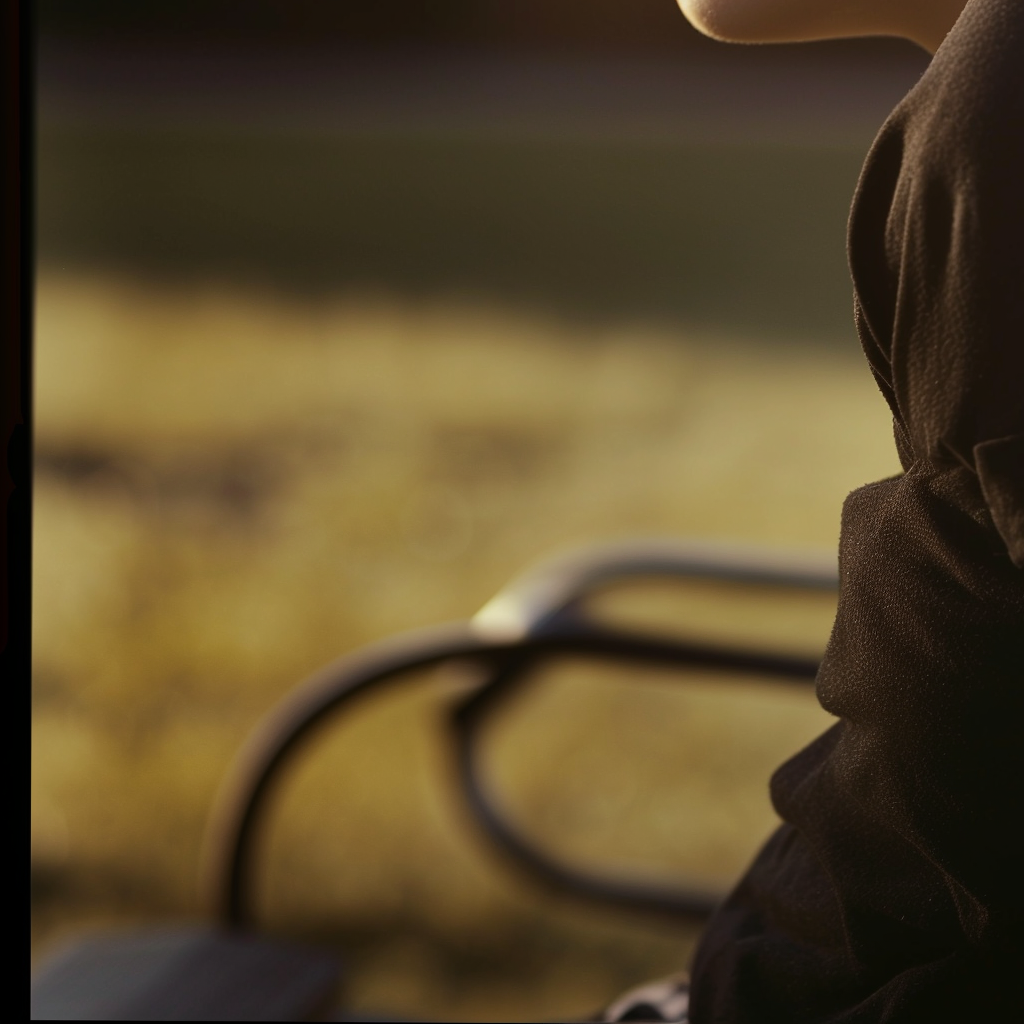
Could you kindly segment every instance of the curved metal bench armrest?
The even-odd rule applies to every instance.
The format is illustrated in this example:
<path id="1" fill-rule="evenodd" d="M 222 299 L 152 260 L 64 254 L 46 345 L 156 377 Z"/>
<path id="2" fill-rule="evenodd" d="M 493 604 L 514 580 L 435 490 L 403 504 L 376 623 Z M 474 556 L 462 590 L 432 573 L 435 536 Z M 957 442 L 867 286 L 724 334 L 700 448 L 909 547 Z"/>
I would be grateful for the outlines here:
<path id="1" fill-rule="evenodd" d="M 816 661 L 732 650 L 715 652 L 726 656 L 718 661 L 710 648 L 679 644 L 664 662 L 657 653 L 660 641 L 597 624 L 583 614 L 582 604 L 589 595 L 624 581 L 642 578 L 693 579 L 798 590 L 833 592 L 839 587 L 835 554 L 815 551 L 781 551 L 741 545 L 671 539 L 643 539 L 614 542 L 578 548 L 529 568 L 490 600 L 471 621 L 478 631 L 497 638 L 518 639 L 563 633 L 591 634 L 591 652 L 615 659 L 755 673 L 778 680 L 813 682 L 817 668 Z M 472 694 L 455 707 L 451 720 L 456 756 L 457 780 L 477 826 L 498 852 L 539 882 L 569 894 L 616 907 L 674 916 L 708 917 L 722 897 L 697 882 L 665 888 L 593 875 L 563 864 L 529 840 L 501 814 L 481 778 L 478 753 L 480 727 L 527 674 L 537 659 L 522 654 L 497 668 Z"/>
<path id="2" fill-rule="evenodd" d="M 629 579 L 646 578 L 694 579 L 812 591 L 835 591 L 838 586 L 838 570 L 835 554 L 811 550 L 775 550 L 757 546 L 665 539 L 639 539 L 584 546 L 542 561 L 511 581 L 473 616 L 472 625 L 486 636 L 516 638 L 539 628 L 545 620 L 581 602 L 587 595 Z"/>
<path id="3" fill-rule="evenodd" d="M 330 717 L 365 694 L 407 674 L 453 660 L 471 659 L 485 666 L 485 681 L 457 711 L 457 748 L 463 792 L 489 838 L 541 877 L 579 894 L 608 898 L 609 884 L 619 892 L 611 901 L 639 905 L 652 902 L 634 886 L 597 880 L 577 884 L 583 875 L 558 865 L 520 839 L 492 808 L 477 779 L 474 754 L 476 728 L 528 666 L 555 653 L 597 655 L 617 660 L 759 674 L 777 678 L 812 680 L 818 663 L 811 659 L 750 652 L 654 637 L 591 623 L 574 613 L 576 604 L 587 594 L 614 581 L 640 576 L 679 576 L 733 580 L 737 582 L 827 589 L 835 586 L 835 576 L 820 565 L 792 569 L 752 551 L 663 542 L 638 542 L 598 547 L 545 562 L 510 584 L 471 621 L 413 632 L 371 646 L 329 664 L 299 686 L 259 724 L 236 759 L 215 804 L 204 855 L 204 883 L 220 922 L 235 927 L 248 924 L 254 840 L 260 815 L 276 777 L 304 741 Z M 686 913 L 706 912 L 710 897 L 695 890 L 682 894 Z M 684 909 L 674 895 L 659 892 L 654 903 Z"/>
<path id="4" fill-rule="evenodd" d="M 237 759 L 216 803 L 204 859 L 206 882 L 217 917 L 226 925 L 236 928 L 250 923 L 249 899 L 255 834 L 260 815 L 274 780 L 303 742 L 330 717 L 376 687 L 407 674 L 451 660 L 470 658 L 486 662 L 491 672 L 483 688 L 489 706 L 496 692 L 494 677 L 512 659 L 526 658 L 531 663 L 554 654 L 597 655 L 614 659 L 675 666 L 689 665 L 727 672 L 752 672 L 776 677 L 812 679 L 817 668 L 814 660 L 734 651 L 713 646 L 681 643 L 567 622 L 516 641 L 501 642 L 484 640 L 468 625 L 448 626 L 400 637 L 329 665 L 301 686 L 257 728 Z M 470 773 L 461 778 L 475 780 L 471 744 L 478 718 L 464 712 L 464 744 L 459 747 L 463 765 Z M 471 807 L 478 809 L 487 803 L 477 783 L 465 791 Z M 493 823 L 497 815 L 490 811 L 484 817 Z M 500 836 L 505 839 L 513 831 L 505 827 Z"/>
<path id="5" fill-rule="evenodd" d="M 424 669 L 455 658 L 476 655 L 499 646 L 481 638 L 465 623 L 429 628 L 375 644 L 326 665 L 294 690 L 259 723 L 236 757 L 217 796 L 206 837 L 203 859 L 203 885 L 216 917 L 226 926 L 239 927 L 250 923 L 248 902 L 254 839 L 258 818 L 274 781 L 295 752 L 327 718 L 379 686 L 415 670 Z"/>

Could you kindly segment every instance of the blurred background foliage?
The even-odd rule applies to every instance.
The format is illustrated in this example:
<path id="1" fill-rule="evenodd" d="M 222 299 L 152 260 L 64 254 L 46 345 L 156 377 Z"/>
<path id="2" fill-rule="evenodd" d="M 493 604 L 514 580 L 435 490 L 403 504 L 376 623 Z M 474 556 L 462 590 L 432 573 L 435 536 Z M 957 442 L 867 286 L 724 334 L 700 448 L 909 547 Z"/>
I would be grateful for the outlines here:
<path id="1" fill-rule="evenodd" d="M 234 751 L 265 710 L 319 663 L 398 630 L 470 615 L 523 565 L 561 546 L 625 535 L 679 535 L 834 549 L 844 493 L 897 468 L 887 421 L 853 334 L 843 241 L 847 205 L 873 131 L 923 67 L 924 56 L 893 40 L 776 48 L 723 47 L 695 36 L 669 0 L 349 4 L 47 1 L 39 9 L 38 246 L 33 799 L 33 947 L 39 956 L 83 927 L 201 916 L 196 876 L 206 812 Z M 634 982 L 684 966 L 697 933 L 555 902 L 507 873 L 479 848 L 448 793 L 442 711 L 465 681 L 439 672 L 366 707 L 325 735 L 289 778 L 265 838 L 259 909 L 267 928 L 339 945 L 348 964 L 348 1003 L 446 1019 L 539 1019 L 583 1014 Z M 561 663 L 551 667 L 494 731 L 490 769 L 507 803 L 533 833 L 580 862 L 729 883 L 773 825 L 765 779 L 779 762 L 828 723 L 808 692 Z M 601 613 L 692 635 L 812 652 L 822 649 L 832 612 L 827 600 L 744 596 L 707 585 L 615 595 Z"/>

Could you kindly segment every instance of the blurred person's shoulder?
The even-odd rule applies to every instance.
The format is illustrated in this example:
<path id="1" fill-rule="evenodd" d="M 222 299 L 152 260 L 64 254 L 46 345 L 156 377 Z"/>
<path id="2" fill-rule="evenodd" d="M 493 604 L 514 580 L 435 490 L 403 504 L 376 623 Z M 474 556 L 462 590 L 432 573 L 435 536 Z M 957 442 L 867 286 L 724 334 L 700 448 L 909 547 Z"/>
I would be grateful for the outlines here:
<path id="1" fill-rule="evenodd" d="M 1020 252 L 1024 222 L 1024 72 L 1024 2 L 1020 0 L 970 0 L 918 81 L 883 124 L 863 168 L 850 221 L 850 259 L 859 298 L 869 307 L 885 306 L 888 314 L 895 314 L 896 284 L 910 268 L 942 265 L 950 257 L 957 259 L 959 272 L 967 275 L 971 268 L 959 257 L 971 251 L 995 265 Z M 908 240 L 915 231 L 925 250 L 908 257 Z M 990 315 L 1007 297 L 988 303 Z M 882 334 L 889 337 L 895 324 L 885 323 Z M 928 285 L 934 292 L 938 287 L 937 278 Z M 963 231 L 967 223 L 973 243 Z"/>

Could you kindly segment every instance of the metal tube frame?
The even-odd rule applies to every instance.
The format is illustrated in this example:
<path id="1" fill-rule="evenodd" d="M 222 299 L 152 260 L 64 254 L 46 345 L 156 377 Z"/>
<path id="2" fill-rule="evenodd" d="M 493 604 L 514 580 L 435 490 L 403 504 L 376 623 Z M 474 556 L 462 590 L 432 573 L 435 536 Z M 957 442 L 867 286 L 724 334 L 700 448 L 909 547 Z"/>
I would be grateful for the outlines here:
<path id="1" fill-rule="evenodd" d="M 772 681 L 812 682 L 818 669 L 816 660 L 672 639 L 625 630 L 596 621 L 585 613 L 584 600 L 597 590 L 637 578 L 699 579 L 794 590 L 834 591 L 838 585 L 834 556 L 780 555 L 759 549 L 662 541 L 638 541 L 587 548 L 540 564 L 507 586 L 469 622 L 445 625 L 399 636 L 333 662 L 298 687 L 262 721 L 237 758 L 215 806 L 204 859 L 205 880 L 216 916 L 228 928 L 252 927 L 251 893 L 256 835 L 267 800 L 285 765 L 317 729 L 363 696 L 412 673 L 448 662 L 469 660 L 481 667 L 481 682 L 453 708 L 451 718 L 457 784 L 481 834 L 512 863 L 543 884 L 569 895 L 617 907 L 679 917 L 707 916 L 721 897 L 694 882 L 671 890 L 594 876 L 562 864 L 522 836 L 499 812 L 481 780 L 478 751 L 481 727 L 539 664 L 555 656 L 587 656 L 623 662 L 759 676 Z"/>

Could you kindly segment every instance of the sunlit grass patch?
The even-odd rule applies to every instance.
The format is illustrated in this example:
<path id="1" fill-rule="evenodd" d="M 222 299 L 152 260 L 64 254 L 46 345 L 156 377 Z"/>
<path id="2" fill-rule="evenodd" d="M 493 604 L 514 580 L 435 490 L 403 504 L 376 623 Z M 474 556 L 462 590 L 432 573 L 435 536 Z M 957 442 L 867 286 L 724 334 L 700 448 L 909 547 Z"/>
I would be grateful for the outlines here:
<path id="1" fill-rule="evenodd" d="M 313 302 L 228 289 L 143 286 L 122 278 L 44 273 L 39 282 L 35 574 L 34 850 L 42 872 L 36 921 L 39 948 L 74 922 L 195 915 L 200 909 L 194 882 L 206 813 L 217 784 L 244 735 L 281 694 L 324 661 L 396 631 L 470 615 L 525 564 L 564 545 L 634 534 L 685 535 L 834 548 L 845 492 L 896 469 L 884 406 L 856 356 L 631 324 L 581 325 L 462 300 L 411 301 L 362 293 Z M 369 1006 L 391 981 L 407 1011 L 478 1014 L 484 995 L 520 1014 L 530 1007 L 478 963 L 476 980 L 440 936 L 469 948 L 477 941 L 516 978 L 540 970 L 547 1012 L 572 1013 L 681 960 L 693 935 L 652 933 L 548 904 L 498 871 L 475 847 L 447 793 L 440 717 L 453 685 L 441 673 L 364 708 L 315 748 L 285 784 L 268 833 L 260 901 L 268 925 L 355 942 L 354 993 Z M 552 670 L 496 734 L 493 767 L 514 809 L 566 853 L 672 871 L 734 875 L 772 825 L 765 778 L 774 765 L 828 723 L 809 693 L 646 677 L 575 665 Z M 780 604 L 697 587 L 605 599 L 601 612 L 677 631 L 815 652 L 828 636 L 829 603 Z"/>

